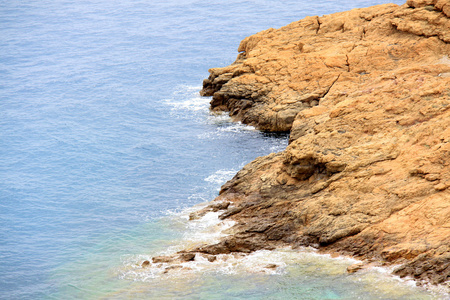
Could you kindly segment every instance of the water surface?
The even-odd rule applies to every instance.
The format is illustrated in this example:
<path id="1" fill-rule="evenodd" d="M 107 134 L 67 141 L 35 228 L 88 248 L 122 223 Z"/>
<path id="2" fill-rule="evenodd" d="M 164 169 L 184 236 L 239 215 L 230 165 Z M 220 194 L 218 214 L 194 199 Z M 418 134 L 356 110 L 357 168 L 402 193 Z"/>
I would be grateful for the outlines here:
<path id="1" fill-rule="evenodd" d="M 190 273 L 185 277 L 148 276 L 135 271 L 137 263 L 154 255 L 172 251 L 204 230 L 187 222 L 185 210 L 195 205 L 214 199 L 220 186 L 244 165 L 259 156 L 285 149 L 287 137 L 261 133 L 250 127 L 232 123 L 226 116 L 210 114 L 207 99 L 198 96 L 202 80 L 208 76 L 208 68 L 228 65 L 236 58 L 238 42 L 247 36 L 270 27 L 280 27 L 309 15 L 320 15 L 388 1 L 266 1 L 232 0 L 224 2 L 196 0 L 69 1 L 24 1 L 0 1 L 0 176 L 0 298 L 9 299 L 134 298 L 165 299 L 259 299 L 314 298 L 346 299 L 370 295 L 384 299 L 430 299 L 433 295 L 394 281 L 386 292 L 379 293 L 370 281 L 346 276 L 344 263 L 324 258 L 304 258 L 290 252 L 254 254 L 275 260 L 281 268 L 273 274 L 251 272 L 243 260 L 237 260 L 230 270 L 220 265 Z"/>

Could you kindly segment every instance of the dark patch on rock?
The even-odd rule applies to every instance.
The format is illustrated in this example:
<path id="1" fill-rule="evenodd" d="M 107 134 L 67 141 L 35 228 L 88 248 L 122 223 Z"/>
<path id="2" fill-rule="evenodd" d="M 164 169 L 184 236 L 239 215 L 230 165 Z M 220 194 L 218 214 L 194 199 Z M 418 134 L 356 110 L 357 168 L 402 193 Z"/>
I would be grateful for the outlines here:
<path id="1" fill-rule="evenodd" d="M 182 262 L 193 261 L 195 258 L 196 254 L 194 253 L 183 253 L 179 255 L 179 260 L 184 261 Z"/>

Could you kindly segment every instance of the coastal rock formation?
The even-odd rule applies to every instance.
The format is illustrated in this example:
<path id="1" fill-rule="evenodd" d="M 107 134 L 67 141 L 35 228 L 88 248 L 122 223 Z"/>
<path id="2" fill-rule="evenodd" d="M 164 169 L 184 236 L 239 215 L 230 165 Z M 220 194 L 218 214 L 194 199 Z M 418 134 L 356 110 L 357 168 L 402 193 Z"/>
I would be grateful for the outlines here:
<path id="1" fill-rule="evenodd" d="M 266 131 L 290 131 L 290 143 L 285 151 L 259 158 L 247 165 L 222 187 L 219 197 L 207 208 L 190 216 L 196 218 L 209 211 L 222 211 L 221 219 L 231 218 L 237 222 L 230 234 L 217 244 L 200 246 L 187 252 L 212 255 L 237 252 L 247 253 L 260 249 L 272 249 L 284 245 L 317 247 L 323 251 L 354 256 L 361 259 L 387 265 L 398 264 L 396 274 L 435 284 L 450 285 L 450 2 L 446 0 L 410 0 L 403 6 L 389 4 L 317 17 L 309 17 L 277 30 L 270 29 L 244 39 L 238 49 L 237 61 L 228 67 L 211 69 L 209 78 L 205 80 L 202 95 L 212 96 L 211 109 L 228 111 L 234 119 Z"/>
<path id="2" fill-rule="evenodd" d="M 266 131 L 290 131 L 295 118 L 300 111 L 319 105 L 329 107 L 354 96 L 348 94 L 357 92 L 371 94 L 370 88 L 376 88 L 375 79 L 379 82 L 393 80 L 396 72 L 407 74 L 427 71 L 413 68 L 430 66 L 435 71 L 444 73 L 443 77 L 448 76 L 445 66 L 442 71 L 433 67 L 441 60 L 444 65 L 448 66 L 448 44 L 450 40 L 450 23 L 448 15 L 450 5 L 448 1 L 421 1 L 417 0 L 400 7 L 392 4 L 363 9 L 355 9 L 350 11 L 319 17 L 309 17 L 277 30 L 269 29 L 248 37 L 241 42 L 238 49 L 240 53 L 236 61 L 228 67 L 209 69 L 210 77 L 204 80 L 202 95 L 213 96 L 211 103 L 212 109 L 229 111 L 233 118 Z M 408 91 L 395 88 L 401 98 L 408 96 Z"/>

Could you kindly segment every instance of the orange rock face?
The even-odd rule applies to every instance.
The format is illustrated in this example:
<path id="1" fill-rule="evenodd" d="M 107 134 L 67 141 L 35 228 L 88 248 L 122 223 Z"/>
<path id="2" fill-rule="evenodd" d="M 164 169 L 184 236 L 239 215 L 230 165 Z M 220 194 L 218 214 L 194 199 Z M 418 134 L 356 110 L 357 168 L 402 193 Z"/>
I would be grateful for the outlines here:
<path id="1" fill-rule="evenodd" d="M 309 17 L 277 30 L 270 29 L 244 39 L 238 49 L 240 53 L 235 63 L 227 67 L 211 69 L 209 78 L 205 80 L 202 95 L 212 95 L 211 109 L 228 111 L 235 119 L 267 131 L 291 131 L 290 143 L 285 151 L 260 158 L 249 164 L 224 186 L 216 202 L 227 201 L 224 217 L 238 221 L 233 234 L 216 245 L 205 246 L 194 251 L 212 254 L 234 252 L 248 252 L 263 248 L 270 249 L 279 245 L 314 246 L 326 251 L 343 253 L 385 264 L 400 264 L 395 273 L 450 287 L 450 2 L 446 0 L 409 0 L 404 6 L 384 5 L 318 17 Z"/>
<path id="2" fill-rule="evenodd" d="M 218 110 L 228 110 L 235 119 L 267 131 L 290 131 L 294 120 L 299 111 L 318 105 L 331 107 L 360 93 L 371 99 L 378 88 L 389 84 L 395 94 L 391 95 L 391 99 L 401 99 L 411 95 L 414 91 L 420 96 L 436 94 L 437 85 L 442 86 L 441 92 L 445 93 L 445 82 L 434 80 L 432 85 L 429 77 L 449 78 L 449 63 L 450 21 L 445 12 L 449 5 L 449 1 L 408 1 L 409 6 L 384 5 L 318 17 L 309 17 L 277 30 L 270 29 L 244 39 L 238 49 L 240 53 L 235 63 L 227 67 L 210 69 L 211 75 L 204 83 L 203 95 L 213 96 L 212 108 Z M 408 78 L 407 82 L 400 82 L 396 77 Z M 426 6 L 427 2 L 440 4 Z M 420 75 L 427 75 L 427 80 Z M 409 75 L 416 76 L 413 80 Z"/>

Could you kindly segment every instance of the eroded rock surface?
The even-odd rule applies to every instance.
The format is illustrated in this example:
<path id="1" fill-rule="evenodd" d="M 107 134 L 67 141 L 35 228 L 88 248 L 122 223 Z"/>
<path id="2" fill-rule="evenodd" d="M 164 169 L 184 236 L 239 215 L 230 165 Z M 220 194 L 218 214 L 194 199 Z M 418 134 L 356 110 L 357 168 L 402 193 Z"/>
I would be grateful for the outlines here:
<path id="1" fill-rule="evenodd" d="M 282 245 L 313 246 L 328 252 L 335 252 L 385 264 L 400 264 L 394 273 L 437 284 L 449 285 L 450 271 L 450 20 L 450 2 L 439 0 L 411 0 L 402 6 L 389 4 L 318 17 L 309 17 L 277 30 L 270 29 L 244 39 L 238 49 L 240 53 L 235 63 L 227 67 L 211 69 L 209 78 L 204 81 L 203 95 L 212 95 L 211 109 L 228 111 L 235 119 L 268 131 L 291 131 L 290 143 L 285 151 L 257 159 L 246 166 L 230 181 L 223 186 L 219 197 L 203 212 L 223 210 L 221 218 L 237 220 L 231 234 L 215 245 L 205 245 L 188 251 L 213 255 L 236 252 L 246 253 L 260 249 L 272 249 Z"/>
<path id="2" fill-rule="evenodd" d="M 450 38 L 449 1 L 426 1 L 414 0 L 400 7 L 393 4 L 349 11 L 320 17 L 309 17 L 279 29 L 268 29 L 244 39 L 237 49 L 240 53 L 235 63 L 227 67 L 210 69 L 210 77 L 204 81 L 202 95 L 213 96 L 211 103 L 212 109 L 229 111 L 231 116 L 240 121 L 266 131 L 290 131 L 294 120 L 299 111 L 319 105 L 329 107 L 353 96 L 348 94 L 357 92 L 370 94 L 376 80 L 381 81 L 385 75 L 385 82 L 395 78 L 395 72 L 410 73 L 428 73 L 432 70 L 448 75 L 448 64 L 440 70 L 434 66 L 447 55 Z M 408 96 L 408 91 L 393 87 L 401 98 Z M 419 67 L 433 66 L 427 70 Z"/>

